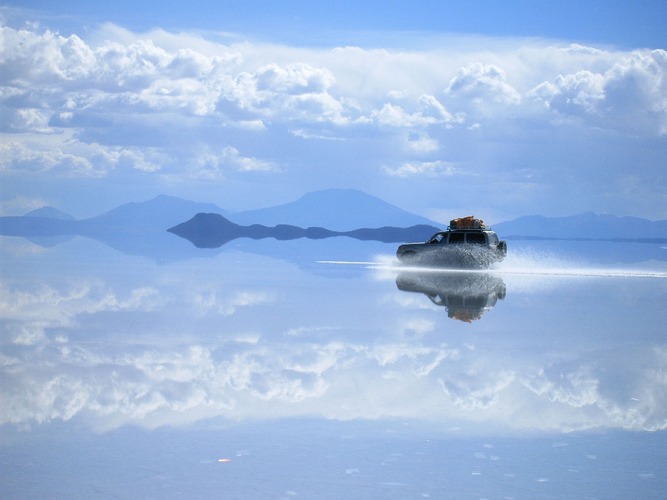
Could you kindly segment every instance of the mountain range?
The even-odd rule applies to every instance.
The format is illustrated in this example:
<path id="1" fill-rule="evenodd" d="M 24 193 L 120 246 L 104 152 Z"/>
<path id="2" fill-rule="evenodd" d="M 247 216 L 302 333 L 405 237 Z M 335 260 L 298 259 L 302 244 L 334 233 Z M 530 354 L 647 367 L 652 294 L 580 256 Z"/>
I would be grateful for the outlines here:
<path id="1" fill-rule="evenodd" d="M 444 228 L 444 225 L 406 211 L 360 191 L 345 189 L 329 189 L 309 193 L 293 202 L 275 207 L 234 213 L 213 204 L 190 201 L 170 196 L 161 195 L 146 202 L 125 204 L 95 217 L 77 220 L 65 213 L 52 207 L 44 207 L 20 216 L 0 217 L 0 235 L 28 237 L 43 245 L 50 238 L 77 235 L 92 237 L 120 250 L 131 253 L 142 253 L 156 245 L 169 245 L 174 236 L 166 231 L 191 219 L 198 213 L 216 214 L 228 221 L 229 235 L 222 238 L 229 241 L 230 236 L 250 238 L 254 226 L 255 236 L 282 239 L 286 232 L 308 238 L 307 228 L 320 228 L 319 236 L 347 236 L 355 238 L 394 242 L 409 241 L 416 236 L 426 240 L 429 232 Z M 569 217 L 527 216 L 493 225 L 493 229 L 504 239 L 536 238 L 540 239 L 609 240 L 667 242 L 667 221 L 653 221 L 639 218 L 588 213 Z M 311 229 L 310 236 L 317 232 Z M 408 230 L 418 226 L 419 230 Z"/>
<path id="2" fill-rule="evenodd" d="M 504 238 L 510 239 L 517 238 L 564 239 L 580 240 L 633 241 L 667 241 L 667 220 L 652 221 L 636 217 L 622 217 L 606 214 L 585 213 L 578 215 L 563 217 L 548 217 L 536 215 L 522 217 L 494 225 L 493 229 Z"/>

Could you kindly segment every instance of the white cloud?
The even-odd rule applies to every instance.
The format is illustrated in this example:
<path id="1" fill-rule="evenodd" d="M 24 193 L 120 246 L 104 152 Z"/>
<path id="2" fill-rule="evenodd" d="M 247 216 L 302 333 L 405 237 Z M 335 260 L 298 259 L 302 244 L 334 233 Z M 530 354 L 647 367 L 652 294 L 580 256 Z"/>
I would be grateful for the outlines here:
<path id="1" fill-rule="evenodd" d="M 41 342 L 45 339 L 44 330 L 49 324 L 43 320 L 42 322 L 36 321 L 34 322 L 27 322 L 21 325 L 11 325 L 6 329 L 6 333 L 8 333 L 11 339 L 11 343 L 17 345 L 33 345 Z"/>
<path id="2" fill-rule="evenodd" d="M 493 101 L 501 103 L 518 105 L 521 101 L 521 97 L 518 91 L 513 88 L 507 81 L 507 77 L 505 71 L 495 65 L 474 62 L 460 69 L 456 76 L 450 82 L 445 91 L 449 94 L 459 98 L 463 97 L 471 100 L 476 103 L 483 103 L 487 101 Z"/>
<path id="3" fill-rule="evenodd" d="M 426 176 L 430 177 L 451 176 L 459 173 L 459 169 L 454 165 L 448 162 L 442 161 L 430 161 L 426 162 L 418 161 L 414 161 L 395 167 L 384 166 L 383 169 L 388 175 L 398 177 Z"/>
<path id="4" fill-rule="evenodd" d="M 73 176 L 115 182 L 138 186 L 168 181 L 171 188 L 190 193 L 216 179 L 223 189 L 235 190 L 242 176 L 247 190 L 262 191 L 266 203 L 285 200 L 262 183 L 262 174 L 281 173 L 281 182 L 298 192 L 335 184 L 367 189 L 381 164 L 397 179 L 410 176 L 415 180 L 454 173 L 447 165 L 466 163 L 466 170 L 479 175 L 470 188 L 486 189 L 488 177 L 532 163 L 536 171 L 549 172 L 566 167 L 583 187 L 582 177 L 599 177 L 603 172 L 617 180 L 629 175 L 627 162 L 612 166 L 600 158 L 586 163 L 574 145 L 586 135 L 598 152 L 621 147 L 603 132 L 610 130 L 627 137 L 662 138 L 667 132 L 664 50 L 614 51 L 576 45 L 560 46 L 537 40 L 477 40 L 449 38 L 444 46 L 433 43 L 410 50 L 368 49 L 357 47 L 311 48 L 244 42 L 232 37 L 205 39 L 206 34 L 169 33 L 159 29 L 137 34 L 109 24 L 84 35 L 65 36 L 33 27 L 18 30 L 4 25 L 0 32 L 0 109 L 3 151 L 2 172 L 10 177 L 25 171 L 41 172 L 45 181 Z M 613 196 L 595 196 L 591 182 L 585 210 L 609 211 Z M 638 180 L 645 190 L 655 186 L 661 168 L 655 162 L 643 163 L 646 174 Z M 532 184 L 541 194 L 549 181 L 558 193 L 566 176 L 550 176 Z M 495 212 L 514 203 L 511 188 L 494 198 Z M 425 183 L 418 188 L 425 210 L 435 203 L 435 194 Z M 649 210 L 619 199 L 615 201 L 642 212 Z M 401 187 L 384 185 L 398 199 Z M 655 201 L 650 216 L 665 212 Z M 557 143 L 546 139 L 558 132 Z M 574 209 L 561 203 L 561 211 Z"/>
<path id="5" fill-rule="evenodd" d="M 184 113 L 196 116 L 219 116 L 230 123 L 240 118 L 225 114 L 224 110 L 247 113 L 243 120 L 271 119 L 281 121 L 327 122 L 340 126 L 373 117 L 381 125 L 409 127 L 437 124 L 461 124 L 464 119 L 463 111 L 471 104 L 489 113 L 509 113 L 503 106 L 523 104 L 522 87 L 557 108 L 565 101 L 587 109 L 601 94 L 631 96 L 631 101 L 652 113 L 664 114 L 664 50 L 614 54 L 583 46 L 554 47 L 495 54 L 491 62 L 475 61 L 456 67 L 465 54 L 454 58 L 443 53 L 431 54 L 427 52 L 397 53 L 343 47 L 329 52 L 273 47 L 256 47 L 251 44 L 228 46 L 215 44 L 187 35 L 175 35 L 157 31 L 145 34 L 145 38 L 107 26 L 107 32 L 118 39 L 93 46 L 75 35 L 64 37 L 49 31 L 42 32 L 2 27 L 3 48 L 0 58 L 3 74 L 4 94 L 39 100 L 41 106 L 20 108 L 26 120 L 45 130 L 45 118 L 66 111 L 76 117 L 77 113 L 108 112 L 123 110 L 131 112 Z M 462 108 L 453 112 L 435 96 L 434 75 L 439 78 L 444 97 Z M 545 79 L 539 70 L 570 69 L 578 65 L 578 69 Z M 419 65 L 420 73 L 398 72 L 401 66 Z M 280 50 L 297 60 L 278 62 Z M 426 72 L 429 56 L 441 59 Z M 379 94 L 367 94 L 367 88 L 359 85 L 361 79 Z M 257 66 L 250 71 L 241 70 L 255 60 Z M 391 96 L 392 102 L 380 102 L 381 96 Z M 267 49 L 263 65 L 259 49 Z M 536 58 L 548 59 L 540 67 L 536 63 Z M 483 54 L 474 52 L 468 56 L 483 59 Z M 175 48 L 180 36 L 181 43 L 192 45 Z M 442 77 L 453 74 L 443 86 Z M 364 64 L 374 70 L 361 72 Z M 394 71 L 393 80 L 386 75 Z"/>
<path id="6" fill-rule="evenodd" d="M 74 80 L 88 77 L 90 67 L 95 63 L 95 58 L 90 48 L 77 36 L 63 37 L 48 30 L 41 34 L 26 29 L 16 30 L 2 25 L 0 29 L 0 39 L 2 47 L 0 54 L 0 65 L 3 69 L 4 77 L 0 77 L 0 81 L 4 83 L 14 80 L 22 79 L 26 82 L 37 83 L 54 83 L 60 81 Z"/>
<path id="7" fill-rule="evenodd" d="M 453 115 L 433 95 L 422 95 L 418 100 L 416 111 L 411 113 L 405 110 L 402 106 L 392 103 L 385 103 L 381 109 L 372 111 L 371 116 L 378 124 L 386 126 L 411 128 L 418 127 L 424 127 L 432 125 L 447 125 L 463 123 L 464 119 L 462 114 Z"/>
<path id="8" fill-rule="evenodd" d="M 281 66 L 274 63 L 260 68 L 254 73 L 242 73 L 235 77 L 233 84 L 224 90 L 221 97 L 231 106 L 263 118 L 282 121 L 301 121 L 307 123 L 328 122 L 340 125 L 348 123 L 350 119 L 345 104 L 329 92 L 335 84 L 335 80 L 330 71 L 301 63 L 294 63 Z"/>
<path id="9" fill-rule="evenodd" d="M 106 173 L 102 170 L 97 170 L 87 158 L 66 153 L 59 149 L 46 151 L 42 151 L 30 148 L 23 144 L 18 142 L 14 142 L 0 145 L 0 150 L 1 154 L 0 167 L 3 171 L 18 171 L 39 172 L 51 170 L 55 168 L 59 168 L 72 175 L 91 176 L 101 176 Z"/>
<path id="10" fill-rule="evenodd" d="M 45 198 L 36 198 L 21 196 L 16 196 L 16 197 L 3 201 L 0 216 L 22 215 L 28 212 L 45 206 L 49 204 Z"/>
<path id="11" fill-rule="evenodd" d="M 25 132 L 50 133 L 55 130 L 49 126 L 49 122 L 51 115 L 50 111 L 34 108 L 10 109 L 6 114 L 6 125 L 11 132 Z"/>
<path id="12" fill-rule="evenodd" d="M 631 133 L 667 135 L 667 53 L 663 50 L 655 50 L 650 52 L 635 52 L 621 58 L 603 72 L 595 72 L 588 70 L 581 70 L 574 73 L 558 75 L 553 81 L 546 81 L 535 87 L 530 94 L 546 104 L 549 108 L 562 114 L 580 116 L 597 126 L 626 131 Z"/>
<path id="13" fill-rule="evenodd" d="M 282 67 L 276 64 L 271 64 L 261 68 L 257 72 L 254 76 L 258 92 L 284 93 L 290 95 L 310 94 L 327 92 L 335 83 L 333 75 L 327 70 L 320 68 L 315 68 L 303 63 L 298 63 Z"/>
<path id="14" fill-rule="evenodd" d="M 47 140 L 30 137 L 24 137 L 22 142 L 18 137 L 14 136 L 12 141 L 0 143 L 0 171 L 9 172 L 25 172 L 35 173 L 56 170 L 69 177 L 104 177 L 112 170 L 134 170 L 144 172 L 155 172 L 160 170 L 159 162 L 162 158 L 160 154 L 149 148 L 123 147 L 111 147 L 93 143 L 87 144 L 76 141 L 60 142 L 60 138 L 54 138 Z"/>
<path id="15" fill-rule="evenodd" d="M 233 172 L 279 172 L 280 168 L 275 163 L 255 158 L 242 156 L 236 148 L 228 146 L 218 151 L 209 150 L 208 148 L 200 149 L 197 154 L 197 163 L 195 175 L 204 179 L 224 179 L 226 174 Z"/>
<path id="16" fill-rule="evenodd" d="M 438 140 L 431 138 L 427 133 L 421 133 L 413 132 L 407 134 L 405 139 L 406 147 L 409 151 L 420 154 L 427 154 L 440 150 L 440 144 Z"/>
<path id="17" fill-rule="evenodd" d="M 566 114 L 579 109 L 585 112 L 595 112 L 599 102 L 604 100 L 604 79 L 602 75 L 593 73 L 589 71 L 581 71 L 574 74 L 566 75 L 559 75 L 554 82 L 545 82 L 539 85 L 533 90 L 533 94 L 541 99 L 553 109 L 561 110 Z"/>

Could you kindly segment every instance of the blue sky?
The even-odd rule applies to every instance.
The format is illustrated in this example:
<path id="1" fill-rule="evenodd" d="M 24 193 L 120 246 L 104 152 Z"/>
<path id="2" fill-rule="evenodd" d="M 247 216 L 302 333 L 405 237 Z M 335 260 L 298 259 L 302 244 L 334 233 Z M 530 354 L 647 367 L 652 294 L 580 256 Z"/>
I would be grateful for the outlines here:
<path id="1" fill-rule="evenodd" d="M 490 0 L 456 1 L 428 0 L 416 2 L 388 0 L 365 1 L 345 0 L 333 2 L 299 0 L 269 1 L 264 0 L 200 1 L 187 3 L 171 1 L 142 1 L 140 5 L 132 2 L 112 2 L 101 5 L 86 0 L 58 2 L 57 9 L 50 0 L 27 1 L 18 3 L 26 9 L 31 9 L 34 17 L 43 19 L 65 31 L 78 32 L 81 26 L 92 23 L 113 22 L 136 32 L 158 27 L 170 30 L 194 29 L 232 32 L 258 39 L 318 45 L 339 37 L 343 43 L 355 38 L 359 44 L 368 33 L 405 31 L 439 33 L 469 33 L 499 36 L 547 37 L 619 45 L 629 48 L 648 47 L 664 47 L 667 39 L 663 21 L 667 8 L 660 0 L 629 2 L 615 0 L 559 1 L 512 0 L 501 2 Z M 411 43 L 401 35 L 396 44 Z"/>
<path id="2" fill-rule="evenodd" d="M 471 212 L 493 223 L 527 214 L 568 215 L 589 211 L 667 219 L 667 32 L 664 28 L 667 10 L 664 2 L 298 2 L 169 2 L 115 3 L 27 1 L 1 7 L 0 92 L 0 213 L 6 216 L 49 204 L 80 217 L 94 215 L 129 201 L 141 201 L 163 193 L 241 210 L 288 202 L 309 191 L 331 187 L 354 187 L 438 221 Z"/>

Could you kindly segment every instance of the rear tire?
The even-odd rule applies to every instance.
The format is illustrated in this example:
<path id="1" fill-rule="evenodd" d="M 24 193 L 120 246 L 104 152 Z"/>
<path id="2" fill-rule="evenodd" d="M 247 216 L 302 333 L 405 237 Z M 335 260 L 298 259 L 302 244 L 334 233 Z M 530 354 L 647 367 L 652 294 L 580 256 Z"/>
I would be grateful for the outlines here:
<path id="1" fill-rule="evenodd" d="M 503 258 L 507 255 L 507 245 L 506 241 L 503 240 L 498 243 L 498 251 Z"/>

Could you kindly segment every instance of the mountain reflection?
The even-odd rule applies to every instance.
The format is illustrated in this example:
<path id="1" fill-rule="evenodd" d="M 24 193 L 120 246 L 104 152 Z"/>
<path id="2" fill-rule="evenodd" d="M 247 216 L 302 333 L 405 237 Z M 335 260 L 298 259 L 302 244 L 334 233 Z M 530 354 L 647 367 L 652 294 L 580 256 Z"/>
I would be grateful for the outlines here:
<path id="1" fill-rule="evenodd" d="M 166 230 L 186 239 L 199 248 L 218 248 L 236 239 L 242 238 L 257 239 L 273 238 L 277 240 L 292 240 L 304 238 L 316 240 L 343 236 L 364 241 L 378 241 L 386 243 L 397 243 L 409 241 L 422 241 L 439 228 L 427 225 L 416 225 L 408 227 L 397 227 L 385 226 L 377 228 L 363 228 L 347 231 L 335 231 L 320 227 L 313 227 L 303 228 L 292 225 L 280 224 L 271 227 L 258 224 L 254 224 L 247 226 L 237 224 L 219 214 L 213 213 L 199 213 L 189 220 Z"/>
<path id="2" fill-rule="evenodd" d="M 487 273 L 450 272 L 435 272 L 431 271 L 419 272 L 408 271 L 400 273 L 396 279 L 396 285 L 400 291 L 423 293 L 435 304 L 446 308 L 449 318 L 466 322 L 470 322 L 480 319 L 484 313 L 493 308 L 499 299 L 504 299 L 506 295 L 506 286 L 502 279 Z"/>

